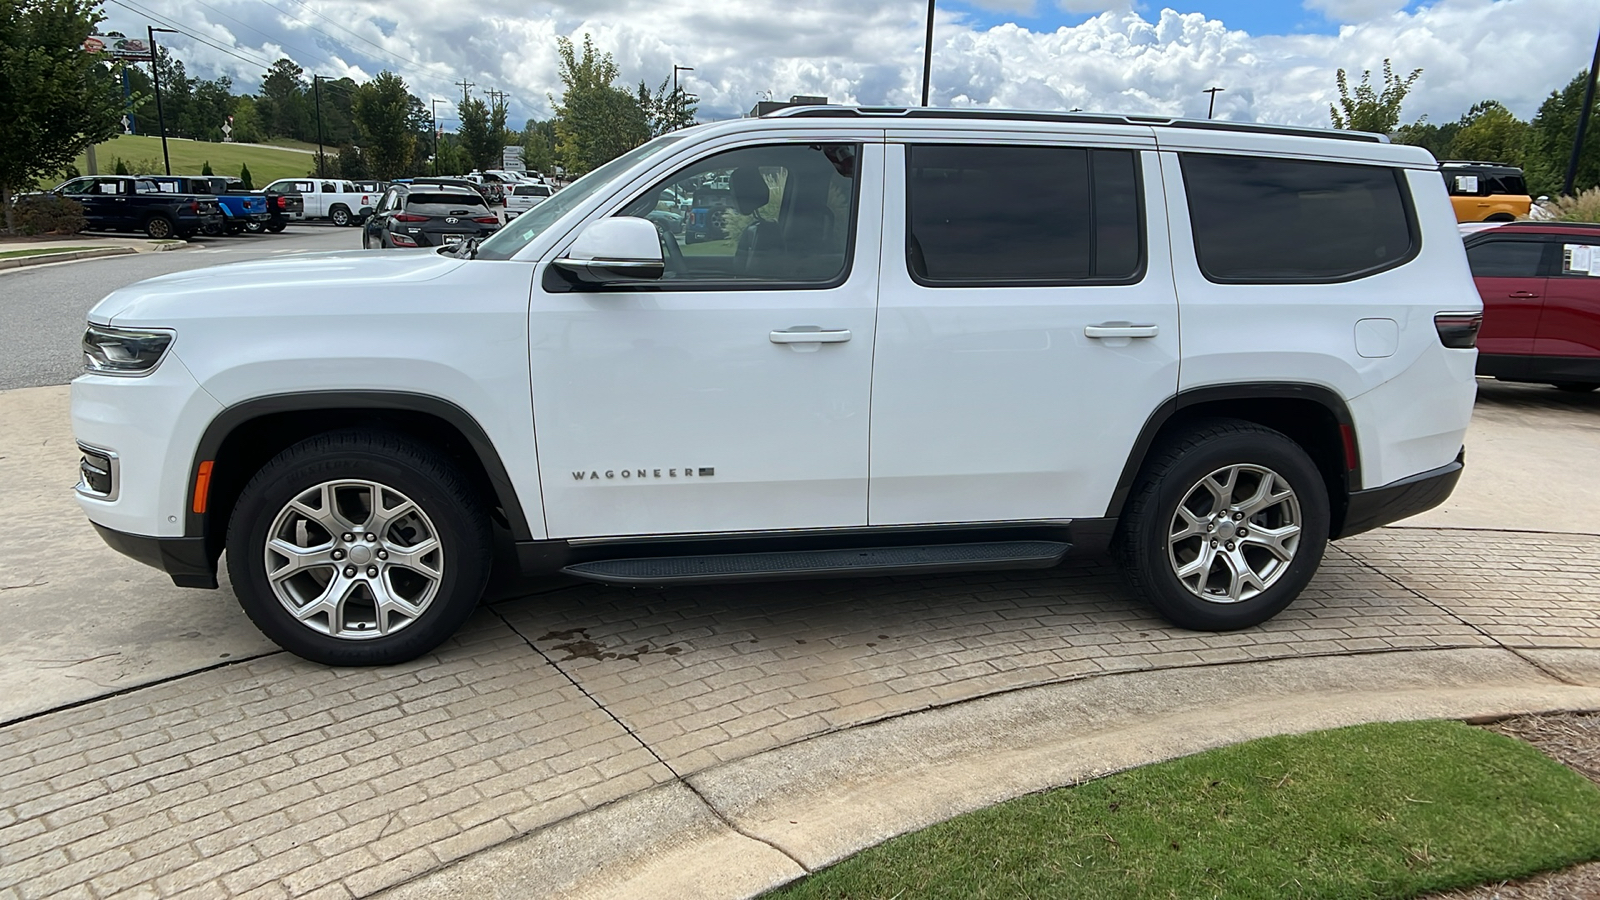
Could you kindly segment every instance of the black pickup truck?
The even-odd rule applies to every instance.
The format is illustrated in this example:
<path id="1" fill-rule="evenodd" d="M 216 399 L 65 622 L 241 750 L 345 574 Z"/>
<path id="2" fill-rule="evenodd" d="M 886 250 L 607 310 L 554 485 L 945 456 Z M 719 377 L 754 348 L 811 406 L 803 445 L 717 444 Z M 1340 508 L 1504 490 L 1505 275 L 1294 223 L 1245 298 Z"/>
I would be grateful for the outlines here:
<path id="1" fill-rule="evenodd" d="M 155 182 L 130 176 L 88 176 L 71 180 L 52 189 L 51 193 L 78 201 L 83 205 L 88 230 L 125 230 L 142 231 L 151 238 L 188 237 L 203 231 L 220 231 L 225 220 L 215 195 L 186 194 L 163 192 Z"/>
<path id="2" fill-rule="evenodd" d="M 282 232 L 290 222 L 301 217 L 304 207 L 304 198 L 298 194 L 287 194 L 268 189 L 250 192 L 265 196 L 270 219 L 265 223 L 260 225 L 253 224 L 246 226 L 251 233 L 258 233 L 263 230 L 273 233 Z M 240 180 L 235 178 L 228 178 L 227 183 L 228 193 L 239 193 L 246 192 Z"/>

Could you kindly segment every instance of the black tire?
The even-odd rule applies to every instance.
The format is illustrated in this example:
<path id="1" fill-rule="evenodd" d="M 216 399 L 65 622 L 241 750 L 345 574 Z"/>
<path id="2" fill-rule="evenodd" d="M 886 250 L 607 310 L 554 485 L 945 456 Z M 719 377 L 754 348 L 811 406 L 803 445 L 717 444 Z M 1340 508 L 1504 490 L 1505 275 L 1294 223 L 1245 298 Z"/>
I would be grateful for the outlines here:
<path id="1" fill-rule="evenodd" d="M 245 224 L 229 223 L 226 227 L 226 234 L 232 236 L 236 236 L 245 232 Z"/>
<path id="2" fill-rule="evenodd" d="M 240 605 L 261 631 L 283 648 L 303 658 L 330 666 L 396 665 L 430 651 L 451 636 L 474 611 L 486 585 L 492 561 L 492 540 L 486 505 L 465 476 L 442 455 L 423 445 L 383 431 L 349 430 L 314 436 L 281 452 L 258 471 L 241 494 L 230 519 L 227 536 L 228 568 Z M 288 513 L 288 504 L 325 484 L 345 480 L 374 482 L 414 503 L 422 519 L 399 518 L 372 527 L 370 493 L 364 525 L 380 532 L 365 554 L 354 549 L 365 539 L 359 528 L 352 530 L 356 543 L 342 544 L 338 535 L 329 535 L 335 548 L 348 547 L 341 564 L 321 563 L 284 583 L 307 577 L 312 592 L 319 589 L 316 582 L 344 575 L 352 590 L 339 604 L 342 621 L 336 624 L 330 614 L 319 625 L 302 623 L 280 600 L 268 578 L 267 541 L 276 521 Z M 395 540 L 431 530 L 439 545 L 439 576 L 430 599 L 421 601 L 421 613 L 398 624 L 386 617 L 394 633 L 364 638 L 367 612 L 376 608 L 370 583 L 394 589 L 403 577 L 415 583 L 427 581 L 401 563 L 373 578 L 368 573 L 389 565 L 368 554 L 388 545 L 399 554 Z M 339 627 L 351 634 L 342 638 L 327 633 Z M 360 486 L 345 486 L 360 499 Z"/>
<path id="3" fill-rule="evenodd" d="M 175 229 L 171 220 L 161 215 L 153 215 L 144 223 L 143 230 L 150 239 L 167 239 L 173 237 Z"/>
<path id="4" fill-rule="evenodd" d="M 1125 575 L 1135 592 L 1174 625 L 1201 631 L 1223 631 L 1251 627 L 1268 620 L 1289 605 L 1307 585 L 1320 565 L 1330 530 L 1329 500 L 1322 476 L 1303 448 L 1279 432 L 1246 421 L 1222 419 L 1202 422 L 1152 452 L 1124 508 L 1116 548 Z M 1300 532 L 1287 561 L 1275 563 L 1264 590 L 1233 602 L 1205 599 L 1178 578 L 1176 555 L 1208 539 L 1199 535 L 1169 550 L 1169 540 L 1181 503 L 1204 495 L 1195 494 L 1210 475 L 1238 465 L 1259 467 L 1277 474 L 1293 492 L 1293 500 L 1267 508 L 1260 515 L 1237 522 L 1222 521 L 1210 546 L 1228 545 L 1236 527 L 1272 525 L 1265 519 L 1282 517 L 1291 503 L 1297 503 Z M 1259 562 L 1272 557 L 1268 551 L 1252 542 L 1248 560 Z M 1206 575 L 1197 579 L 1200 590 L 1207 590 L 1214 570 L 1208 567 Z M 1249 490 L 1251 471 L 1242 473 L 1238 487 Z M 1239 541 L 1238 557 L 1245 558 L 1247 541 Z"/>
<path id="5" fill-rule="evenodd" d="M 244 227 L 246 231 L 252 234 L 260 234 L 267 230 L 267 223 L 255 221 L 251 221 L 246 223 Z"/>
<path id="6" fill-rule="evenodd" d="M 334 205 L 329 212 L 329 217 L 333 225 L 340 227 L 344 227 L 350 225 L 353 220 L 353 218 L 348 208 L 342 205 Z"/>
<path id="7" fill-rule="evenodd" d="M 285 230 L 287 223 L 274 223 L 266 226 L 266 230 L 275 234 L 280 233 Z"/>
<path id="8" fill-rule="evenodd" d="M 1588 393 L 1600 388 L 1600 384 L 1579 382 L 1559 382 L 1557 383 L 1552 383 L 1552 387 L 1564 392 L 1575 393 Z"/>

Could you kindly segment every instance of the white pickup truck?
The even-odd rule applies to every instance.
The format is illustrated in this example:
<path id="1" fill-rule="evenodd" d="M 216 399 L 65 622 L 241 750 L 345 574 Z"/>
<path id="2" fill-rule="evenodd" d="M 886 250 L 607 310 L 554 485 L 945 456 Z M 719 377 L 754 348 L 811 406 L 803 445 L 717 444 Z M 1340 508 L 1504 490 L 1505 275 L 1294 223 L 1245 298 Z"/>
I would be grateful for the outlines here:
<path id="1" fill-rule="evenodd" d="M 344 226 L 358 223 L 371 213 L 381 193 L 362 192 L 353 182 L 345 180 L 307 178 L 279 179 L 268 185 L 266 190 L 302 196 L 304 201 L 304 210 L 295 218 L 305 220 L 323 218 L 331 220 L 335 225 Z"/>

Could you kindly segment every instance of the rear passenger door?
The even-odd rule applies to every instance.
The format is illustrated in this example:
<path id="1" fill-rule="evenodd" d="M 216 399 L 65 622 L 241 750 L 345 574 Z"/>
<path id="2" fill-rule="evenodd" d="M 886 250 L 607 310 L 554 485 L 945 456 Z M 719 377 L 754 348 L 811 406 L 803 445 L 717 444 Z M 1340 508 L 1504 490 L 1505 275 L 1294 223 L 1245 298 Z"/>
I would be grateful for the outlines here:
<path id="1" fill-rule="evenodd" d="M 1577 235 L 1561 235 L 1549 244 L 1551 251 L 1547 259 L 1549 277 L 1546 282 L 1544 307 L 1534 344 L 1534 352 L 1540 356 L 1573 357 L 1600 360 L 1600 237 Z"/>
<path id="2" fill-rule="evenodd" d="M 1480 353 L 1488 355 L 1525 355 L 1534 352 L 1534 343 L 1539 330 L 1547 286 L 1547 258 L 1555 247 L 1537 236 L 1496 235 L 1481 239 L 1468 246 L 1467 253 L 1474 280 L 1484 304 L 1484 322 L 1477 341 Z"/>
<path id="3" fill-rule="evenodd" d="M 909 132 L 889 146 L 877 340 L 873 372 L 869 521 L 874 525 L 1033 520 L 1103 516 L 1137 435 L 1149 414 L 1174 393 L 1178 378 L 1178 323 L 1154 140 L 1108 129 L 1103 134 L 1049 136 L 1022 144 L 991 133 L 933 141 Z"/>

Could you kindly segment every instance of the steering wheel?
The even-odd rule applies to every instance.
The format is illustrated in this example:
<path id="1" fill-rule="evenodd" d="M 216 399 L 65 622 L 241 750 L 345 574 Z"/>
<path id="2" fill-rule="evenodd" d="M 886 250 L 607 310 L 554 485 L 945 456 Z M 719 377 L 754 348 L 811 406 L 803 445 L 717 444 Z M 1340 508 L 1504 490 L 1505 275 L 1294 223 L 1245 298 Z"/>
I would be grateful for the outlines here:
<path id="1" fill-rule="evenodd" d="M 682 276 L 688 274 L 688 268 L 683 253 L 676 239 L 658 222 L 652 222 L 656 227 L 663 252 L 663 260 L 666 274 L 672 276 Z"/>

